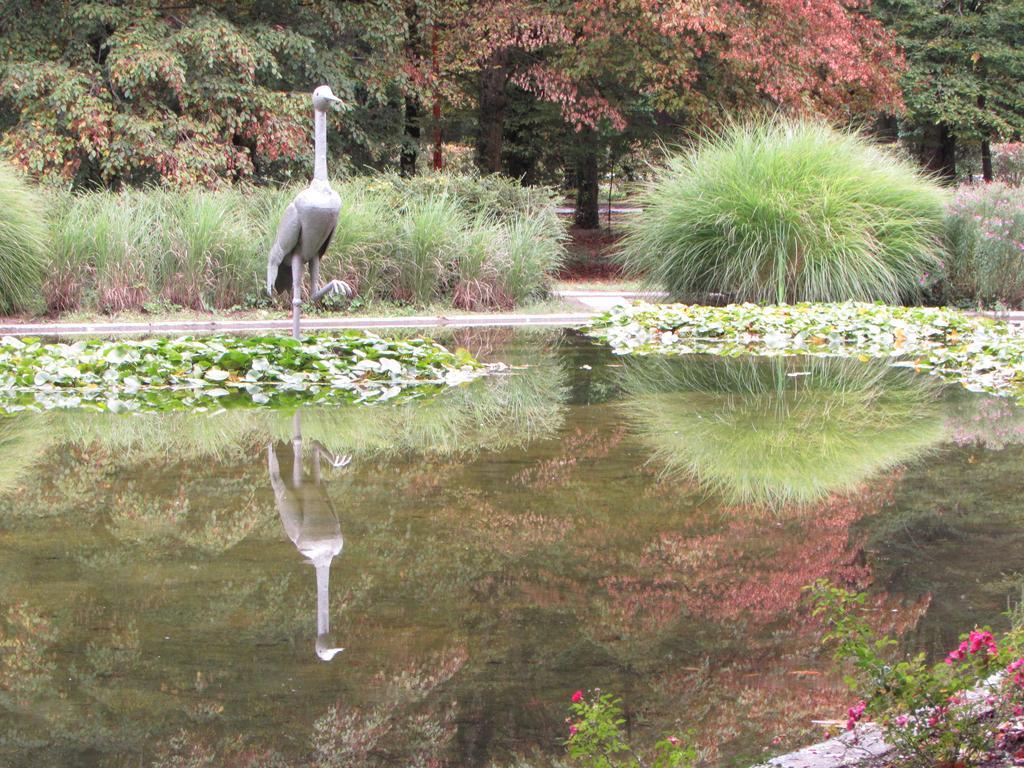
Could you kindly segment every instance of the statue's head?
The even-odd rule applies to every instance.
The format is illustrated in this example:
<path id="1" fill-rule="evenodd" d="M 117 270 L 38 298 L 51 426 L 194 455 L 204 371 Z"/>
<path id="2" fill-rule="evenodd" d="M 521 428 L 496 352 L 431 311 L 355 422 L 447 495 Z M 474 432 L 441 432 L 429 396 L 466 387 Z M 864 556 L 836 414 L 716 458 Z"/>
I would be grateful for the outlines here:
<path id="1" fill-rule="evenodd" d="M 313 100 L 314 108 L 318 110 L 325 111 L 329 109 L 332 105 L 340 105 L 343 103 L 341 99 L 333 94 L 331 88 L 327 85 L 323 85 L 316 88 L 313 93 Z"/>

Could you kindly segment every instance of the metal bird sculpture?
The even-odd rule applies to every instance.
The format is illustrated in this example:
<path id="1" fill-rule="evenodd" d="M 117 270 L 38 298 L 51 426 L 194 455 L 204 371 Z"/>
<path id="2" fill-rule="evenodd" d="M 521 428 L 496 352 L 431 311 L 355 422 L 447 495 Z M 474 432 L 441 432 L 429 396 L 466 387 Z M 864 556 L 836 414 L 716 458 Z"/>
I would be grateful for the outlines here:
<path id="1" fill-rule="evenodd" d="M 351 287 L 343 281 L 333 280 L 321 287 L 319 283 L 320 262 L 329 244 L 335 229 L 341 205 L 340 197 L 331 187 L 328 180 L 326 135 L 327 125 L 327 110 L 343 101 L 334 95 L 329 86 L 324 85 L 315 89 L 312 95 L 314 111 L 314 175 L 310 186 L 298 194 L 286 209 L 277 230 L 275 241 L 269 253 L 267 271 L 267 291 L 270 296 L 290 289 L 292 294 L 292 329 L 294 338 L 300 338 L 300 311 L 302 300 L 302 267 L 309 264 L 311 279 L 311 302 L 332 294 L 353 295 Z M 286 265 L 290 261 L 290 276 Z"/>
<path id="2" fill-rule="evenodd" d="M 312 482 L 303 481 L 303 446 L 300 412 L 295 412 L 293 419 L 293 432 L 291 456 L 292 467 L 290 483 L 281 477 L 280 463 L 289 461 L 287 446 L 268 445 L 268 469 L 278 511 L 285 531 L 298 550 L 315 569 L 317 586 L 317 634 L 315 649 L 318 659 L 329 661 L 344 649 L 336 646 L 330 633 L 329 608 L 329 576 L 332 560 L 341 553 L 344 543 L 339 520 L 334 511 L 325 488 L 321 484 L 320 460 L 325 453 L 331 465 L 336 468 L 346 467 L 351 457 L 339 457 L 326 450 L 317 440 L 313 442 Z"/>

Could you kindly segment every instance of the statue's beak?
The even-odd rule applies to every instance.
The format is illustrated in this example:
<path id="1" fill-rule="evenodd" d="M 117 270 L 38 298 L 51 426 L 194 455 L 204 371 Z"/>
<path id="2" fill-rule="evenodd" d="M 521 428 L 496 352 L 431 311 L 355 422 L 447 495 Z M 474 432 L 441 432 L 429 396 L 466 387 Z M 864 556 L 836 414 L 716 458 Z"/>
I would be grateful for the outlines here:
<path id="1" fill-rule="evenodd" d="M 340 107 L 344 106 L 343 100 L 336 96 L 332 94 L 325 97 L 336 107 Z"/>

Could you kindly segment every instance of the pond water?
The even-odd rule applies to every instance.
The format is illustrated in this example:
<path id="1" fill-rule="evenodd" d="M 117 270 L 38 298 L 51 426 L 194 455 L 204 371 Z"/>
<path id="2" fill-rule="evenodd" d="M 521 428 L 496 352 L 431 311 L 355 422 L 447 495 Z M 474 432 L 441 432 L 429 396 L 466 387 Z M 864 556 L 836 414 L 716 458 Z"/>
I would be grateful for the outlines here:
<path id="1" fill-rule="evenodd" d="M 1024 561 L 1019 490 L 1024 480 L 1024 414 L 1006 402 L 945 387 L 911 371 L 851 360 L 622 359 L 570 331 L 461 332 L 441 341 L 519 365 L 512 373 L 397 406 L 136 416 L 57 413 L 0 420 L 0 765 L 175 766 L 549 765 L 563 755 L 566 703 L 576 688 L 600 687 L 622 696 L 635 737 L 691 732 L 710 765 L 745 765 L 822 735 L 812 721 L 842 717 L 849 699 L 802 601 L 801 588 L 822 576 L 869 592 L 874 624 L 937 656 L 974 624 L 1005 625 L 1004 611 L 1020 602 Z"/>

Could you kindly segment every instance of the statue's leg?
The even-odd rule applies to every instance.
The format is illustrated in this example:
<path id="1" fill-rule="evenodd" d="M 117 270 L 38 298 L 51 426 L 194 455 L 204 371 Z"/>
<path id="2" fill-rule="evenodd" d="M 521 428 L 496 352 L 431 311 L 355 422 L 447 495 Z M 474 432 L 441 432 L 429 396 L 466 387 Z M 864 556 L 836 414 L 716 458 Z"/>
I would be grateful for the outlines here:
<path id="1" fill-rule="evenodd" d="M 310 264 L 310 270 L 311 280 L 310 287 L 311 297 L 317 295 L 320 289 L 320 258 L 314 257 Z"/>
<path id="2" fill-rule="evenodd" d="M 293 416 L 293 436 L 292 440 L 293 450 L 293 486 L 299 489 L 302 485 L 302 475 L 303 447 L 301 429 L 301 414 L 297 410 Z"/>
<path id="3" fill-rule="evenodd" d="M 325 296 L 329 295 L 340 294 L 350 298 L 354 293 L 350 286 L 346 282 L 338 280 L 333 280 L 321 287 L 319 279 L 320 262 L 320 258 L 314 258 L 310 265 L 312 285 L 311 286 L 311 301 L 318 301 Z"/>
<path id="4" fill-rule="evenodd" d="M 300 310 L 302 299 L 302 260 L 299 254 L 292 255 L 292 276 L 293 280 L 292 303 L 292 312 L 293 338 L 297 339 L 301 339 L 300 326 Z"/>
<path id="5" fill-rule="evenodd" d="M 320 486 L 321 482 L 321 457 L 320 448 L 318 442 L 314 442 L 312 451 L 313 455 L 312 464 L 312 478 L 314 485 Z"/>

